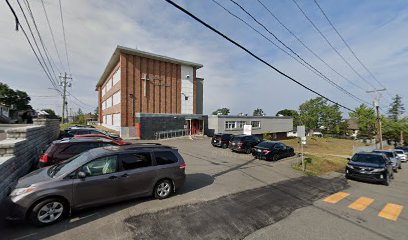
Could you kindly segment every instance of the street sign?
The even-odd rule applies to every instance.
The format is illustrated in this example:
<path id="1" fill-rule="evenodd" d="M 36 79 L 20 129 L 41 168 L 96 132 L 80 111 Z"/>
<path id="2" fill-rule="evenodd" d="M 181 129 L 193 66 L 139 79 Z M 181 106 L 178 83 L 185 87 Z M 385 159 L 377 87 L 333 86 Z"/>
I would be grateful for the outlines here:
<path id="1" fill-rule="evenodd" d="M 244 125 L 243 132 L 244 135 L 252 135 L 252 125 Z"/>
<path id="2" fill-rule="evenodd" d="M 305 126 L 297 126 L 297 137 L 304 137 L 306 136 L 305 131 Z"/>
<path id="3" fill-rule="evenodd" d="M 305 145 L 306 143 L 306 137 L 304 136 L 305 137 L 301 137 L 301 144 Z"/>

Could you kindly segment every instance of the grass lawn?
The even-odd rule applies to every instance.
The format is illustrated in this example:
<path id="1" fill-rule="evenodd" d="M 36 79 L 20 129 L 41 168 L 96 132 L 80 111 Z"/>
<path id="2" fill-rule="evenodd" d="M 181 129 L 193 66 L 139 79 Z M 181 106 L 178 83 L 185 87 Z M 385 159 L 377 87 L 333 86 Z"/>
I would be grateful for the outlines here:
<path id="1" fill-rule="evenodd" d="M 334 171 L 339 172 L 343 172 L 347 163 L 346 157 L 352 155 L 353 146 L 357 147 L 360 146 L 365 146 L 365 144 L 360 142 L 344 139 L 327 138 L 313 137 L 307 137 L 307 143 L 304 147 L 306 167 L 305 175 L 319 175 L 330 172 Z M 291 139 L 287 140 L 283 140 L 282 142 L 294 148 L 296 152 L 300 152 L 300 147 L 297 139 Z M 300 164 L 295 163 L 292 167 L 297 170 L 303 170 Z"/>

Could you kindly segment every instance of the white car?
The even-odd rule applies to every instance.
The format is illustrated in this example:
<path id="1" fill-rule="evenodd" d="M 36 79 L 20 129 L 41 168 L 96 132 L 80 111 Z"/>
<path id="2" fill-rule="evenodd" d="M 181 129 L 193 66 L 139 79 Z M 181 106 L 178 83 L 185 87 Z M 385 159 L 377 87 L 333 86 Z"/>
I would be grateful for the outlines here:
<path id="1" fill-rule="evenodd" d="M 405 162 L 407 161 L 407 157 L 404 151 L 402 150 L 396 149 L 394 150 L 398 157 L 400 158 L 401 162 Z"/>

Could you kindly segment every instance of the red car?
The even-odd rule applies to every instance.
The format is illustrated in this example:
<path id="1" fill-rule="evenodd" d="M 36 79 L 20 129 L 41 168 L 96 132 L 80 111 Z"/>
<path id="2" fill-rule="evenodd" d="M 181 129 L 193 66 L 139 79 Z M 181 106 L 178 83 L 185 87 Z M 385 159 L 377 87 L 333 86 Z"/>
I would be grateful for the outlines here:
<path id="1" fill-rule="evenodd" d="M 110 146 L 118 146 L 122 145 L 116 142 L 118 141 L 104 138 L 88 137 L 90 138 L 72 138 L 68 139 L 56 140 L 52 142 L 44 153 L 40 158 L 39 162 L 38 167 L 44 167 L 52 165 L 61 162 L 81 153 L 89 150 L 95 148 Z"/>
<path id="2" fill-rule="evenodd" d="M 83 135 L 74 135 L 73 139 L 74 137 L 75 139 L 88 138 L 101 138 L 108 139 L 114 142 L 118 145 L 128 145 L 132 143 L 125 142 L 121 140 L 116 140 L 106 135 L 102 134 L 85 134 Z"/>

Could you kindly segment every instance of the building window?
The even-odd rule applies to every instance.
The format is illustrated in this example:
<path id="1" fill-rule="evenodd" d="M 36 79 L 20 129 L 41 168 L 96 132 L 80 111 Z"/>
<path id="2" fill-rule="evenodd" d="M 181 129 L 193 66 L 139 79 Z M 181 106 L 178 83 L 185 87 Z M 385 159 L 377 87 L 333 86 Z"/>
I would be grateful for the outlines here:
<path id="1" fill-rule="evenodd" d="M 112 105 L 112 96 L 110 97 L 106 100 L 106 108 L 110 108 Z"/>
<path id="2" fill-rule="evenodd" d="M 102 89 L 102 95 L 103 97 L 106 93 L 106 87 L 105 85 Z"/>
<path id="3" fill-rule="evenodd" d="M 111 126 L 112 124 L 113 126 L 113 120 L 112 122 L 113 118 L 112 120 L 112 115 L 106 115 L 107 120 L 106 124 Z"/>
<path id="4" fill-rule="evenodd" d="M 102 110 L 106 109 L 105 108 L 105 101 L 103 101 L 102 104 Z"/>
<path id="5" fill-rule="evenodd" d="M 252 128 L 260 128 L 261 127 L 260 122 L 261 121 L 251 121 Z"/>
<path id="6" fill-rule="evenodd" d="M 236 128 L 241 129 L 245 128 L 244 127 L 245 124 L 246 126 L 246 121 L 237 121 L 236 124 Z"/>
<path id="7" fill-rule="evenodd" d="M 115 94 L 113 94 L 112 98 L 113 96 L 113 105 L 119 104 L 121 99 L 120 98 L 120 91 L 116 92 Z"/>
<path id="8" fill-rule="evenodd" d="M 106 85 L 106 91 L 108 92 L 112 87 L 112 79 L 109 79 Z"/>
<path id="9" fill-rule="evenodd" d="M 225 124 L 225 129 L 235 129 L 236 128 L 235 121 L 226 121 Z"/>
<path id="10" fill-rule="evenodd" d="M 116 113 L 114 114 L 113 115 L 113 124 L 111 125 L 119 127 L 121 126 L 121 118 L 120 113 Z"/>
<path id="11" fill-rule="evenodd" d="M 114 73 L 112 78 L 113 80 L 113 86 L 120 81 L 120 77 L 121 71 L 119 67 L 115 73 Z"/>
<path id="12" fill-rule="evenodd" d="M 103 117 L 103 124 L 107 124 L 107 116 L 105 114 Z"/>

